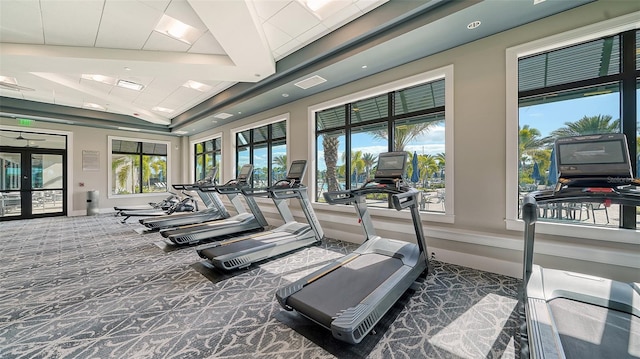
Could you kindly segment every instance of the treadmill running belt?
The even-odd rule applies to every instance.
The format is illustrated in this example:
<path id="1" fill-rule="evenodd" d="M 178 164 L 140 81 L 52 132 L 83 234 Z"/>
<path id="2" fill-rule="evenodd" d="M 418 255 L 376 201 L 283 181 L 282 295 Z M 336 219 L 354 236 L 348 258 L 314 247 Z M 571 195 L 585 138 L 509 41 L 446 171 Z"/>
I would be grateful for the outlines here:
<path id="1" fill-rule="evenodd" d="M 264 245 L 267 243 L 253 239 L 245 239 L 225 245 L 217 246 L 204 249 L 201 252 L 203 256 L 210 259 L 231 253 L 235 253 L 247 249 L 253 248 Z M 275 244 L 272 245 L 275 246 Z"/>
<path id="2" fill-rule="evenodd" d="M 567 359 L 577 358 L 581 359 L 590 358 L 640 358 L 640 318 L 623 312 L 567 299 L 561 298 L 549 301 L 549 306 L 553 314 L 554 320 L 559 333 L 565 354 Z"/>
<path id="3" fill-rule="evenodd" d="M 355 306 L 400 268 L 404 265 L 402 260 L 379 254 L 372 253 L 359 256 L 352 261 L 315 281 L 313 286 L 307 286 L 290 296 L 286 302 L 292 307 L 304 313 L 325 327 L 330 328 L 333 318 L 341 311 Z"/>

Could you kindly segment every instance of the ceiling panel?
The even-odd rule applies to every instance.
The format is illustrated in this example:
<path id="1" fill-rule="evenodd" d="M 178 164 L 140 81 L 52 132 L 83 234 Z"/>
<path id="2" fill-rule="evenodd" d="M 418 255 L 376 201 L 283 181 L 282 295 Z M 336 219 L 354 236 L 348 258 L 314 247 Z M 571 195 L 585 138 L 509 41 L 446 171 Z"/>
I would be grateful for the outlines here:
<path id="1" fill-rule="evenodd" d="M 297 37 L 320 22 L 319 19 L 308 11 L 301 4 L 296 1 L 293 1 L 269 19 L 267 22 L 281 30 L 292 37 Z"/>
<path id="2" fill-rule="evenodd" d="M 149 36 L 164 13 L 137 1 L 106 1 L 95 47 L 130 49 L 142 49 Z"/>
<path id="3" fill-rule="evenodd" d="M 150 35 L 144 46 L 143 50 L 162 51 L 173 51 L 186 52 L 191 46 L 188 44 L 155 31 L 153 31 Z"/>
<path id="4" fill-rule="evenodd" d="M 41 1 L 42 18 L 46 45 L 52 45 L 93 46 L 102 14 L 103 2 L 99 1 Z M 79 12 L 83 16 L 77 16 Z"/>
<path id="5" fill-rule="evenodd" d="M 172 0 L 166 9 L 165 14 L 178 20 L 199 30 L 203 32 L 207 30 L 207 28 L 200 18 L 186 0 Z"/>
<path id="6" fill-rule="evenodd" d="M 188 52 L 191 53 L 209 54 L 222 55 L 226 55 L 226 53 L 222 47 L 219 43 L 210 32 L 206 31 L 189 49 Z"/>
<path id="7" fill-rule="evenodd" d="M 0 41 L 4 42 L 36 44 L 44 44 L 39 2 L 38 0 L 24 0 L 22 1 L 16 1 L 8 2 L 4 1 L 0 2 Z"/>

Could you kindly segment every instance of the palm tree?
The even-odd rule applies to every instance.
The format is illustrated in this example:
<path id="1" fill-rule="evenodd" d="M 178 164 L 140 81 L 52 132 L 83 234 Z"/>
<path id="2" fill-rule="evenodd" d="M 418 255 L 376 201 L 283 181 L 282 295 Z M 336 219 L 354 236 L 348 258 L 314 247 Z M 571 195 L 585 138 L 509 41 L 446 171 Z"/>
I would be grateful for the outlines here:
<path id="1" fill-rule="evenodd" d="M 273 158 L 273 163 L 277 165 L 277 166 L 286 170 L 287 166 L 287 155 L 285 154 L 283 155 L 278 155 Z"/>
<path id="2" fill-rule="evenodd" d="M 375 155 L 370 153 L 365 153 L 363 154 L 362 155 L 362 160 L 365 166 L 366 180 L 369 180 L 370 178 L 371 171 L 373 167 L 376 163 L 377 159 Z"/>
<path id="3" fill-rule="evenodd" d="M 118 186 L 119 189 L 124 189 L 129 175 L 130 166 L 128 165 L 129 159 L 127 156 L 120 156 L 112 160 L 112 173 L 116 174 Z M 116 190 L 115 193 L 120 193 L 120 191 Z"/>
<path id="4" fill-rule="evenodd" d="M 350 165 L 351 171 L 350 175 L 354 175 L 354 183 L 352 183 L 352 187 L 357 186 L 358 180 L 359 175 L 364 172 L 366 167 L 365 162 L 363 159 L 363 155 L 362 151 L 351 151 L 350 161 Z M 346 158 L 345 160 L 346 152 L 343 156 L 344 163 L 346 163 Z"/>
<path id="5" fill-rule="evenodd" d="M 532 158 L 536 157 L 537 152 L 550 143 L 551 139 L 550 137 L 541 137 L 541 134 L 539 130 L 535 128 L 532 128 L 528 125 L 524 125 L 519 131 L 519 145 L 520 167 L 524 168 L 527 157 Z"/>
<path id="6" fill-rule="evenodd" d="M 405 148 L 412 140 L 420 135 L 428 133 L 431 127 L 433 127 L 443 122 L 443 119 L 438 121 L 434 121 L 411 124 L 400 125 L 396 126 L 394 133 L 394 151 L 405 151 Z M 383 129 L 372 131 L 374 137 L 387 140 L 389 135 L 387 129 Z"/>
<path id="7" fill-rule="evenodd" d="M 284 154 L 282 155 L 278 155 L 273 158 L 272 162 L 275 166 L 272 170 L 274 181 L 279 180 L 285 177 L 286 176 L 287 168 L 287 156 L 288 155 Z"/>
<path id="8" fill-rule="evenodd" d="M 333 134 L 324 134 L 322 141 L 323 146 L 326 169 L 326 180 L 328 191 L 335 191 L 340 190 L 340 186 L 337 177 L 337 167 L 338 153 L 339 139 L 337 135 Z"/>
<path id="9" fill-rule="evenodd" d="M 439 171 L 438 157 L 437 156 L 426 154 L 428 155 L 418 155 L 418 163 L 421 173 L 420 180 L 423 184 L 430 177 L 435 173 Z"/>
<path id="10" fill-rule="evenodd" d="M 565 122 L 565 127 L 560 128 L 551 132 L 551 135 L 555 137 L 564 137 L 605 133 L 616 133 L 620 131 L 620 120 L 618 119 L 612 121 L 612 116 L 608 115 L 597 115 L 595 116 L 585 116 L 580 120 L 573 122 Z"/>

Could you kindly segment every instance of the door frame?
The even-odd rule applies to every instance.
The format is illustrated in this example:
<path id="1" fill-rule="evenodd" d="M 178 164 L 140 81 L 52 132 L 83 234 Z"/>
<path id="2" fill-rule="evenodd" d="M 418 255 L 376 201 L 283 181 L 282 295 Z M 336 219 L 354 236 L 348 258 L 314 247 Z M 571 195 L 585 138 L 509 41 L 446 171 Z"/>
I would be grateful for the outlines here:
<path id="1" fill-rule="evenodd" d="M 73 159 L 74 155 L 74 139 L 73 132 L 61 130 L 48 129 L 33 127 L 23 127 L 4 125 L 0 124 L 0 130 L 14 131 L 26 133 L 32 133 L 52 135 L 62 135 L 66 136 L 66 152 L 63 157 L 63 168 L 65 168 L 65 172 L 66 180 L 64 184 L 65 192 L 64 194 L 65 198 L 66 210 L 64 211 L 66 216 L 70 216 L 77 215 L 74 210 L 73 193 L 74 163 Z M 85 214 L 82 210 L 77 213 Z"/>

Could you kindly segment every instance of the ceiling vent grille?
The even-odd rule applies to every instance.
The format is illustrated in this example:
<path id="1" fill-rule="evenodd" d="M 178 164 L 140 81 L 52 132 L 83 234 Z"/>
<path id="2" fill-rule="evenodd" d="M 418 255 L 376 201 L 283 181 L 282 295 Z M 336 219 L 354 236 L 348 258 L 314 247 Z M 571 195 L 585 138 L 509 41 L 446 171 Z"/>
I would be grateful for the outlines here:
<path id="1" fill-rule="evenodd" d="M 296 86 L 301 88 L 303 89 L 307 89 L 320 84 L 326 82 L 327 80 L 317 75 L 313 76 L 295 83 Z"/>

